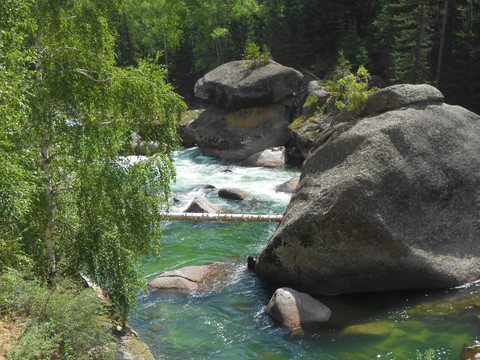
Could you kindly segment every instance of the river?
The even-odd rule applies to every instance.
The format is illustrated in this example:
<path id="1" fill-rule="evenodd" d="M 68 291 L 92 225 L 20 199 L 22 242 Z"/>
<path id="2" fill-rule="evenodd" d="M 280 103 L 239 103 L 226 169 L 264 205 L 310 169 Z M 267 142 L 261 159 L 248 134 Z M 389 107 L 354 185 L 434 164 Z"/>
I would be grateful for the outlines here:
<path id="1" fill-rule="evenodd" d="M 206 291 L 187 295 L 174 292 L 139 293 L 137 309 L 130 314 L 129 322 L 151 349 L 156 359 L 398 359 L 457 359 L 464 343 L 480 339 L 480 284 L 476 283 L 462 288 L 432 292 L 406 292 L 387 294 L 372 294 L 332 297 L 319 299 L 332 309 L 333 314 L 330 323 L 322 329 L 302 336 L 288 333 L 263 312 L 273 291 L 246 268 L 247 255 L 259 255 L 278 225 L 274 223 L 204 223 L 167 221 L 162 224 L 162 259 L 148 258 L 141 264 L 148 282 L 161 272 L 189 265 L 201 265 L 212 262 L 226 261 L 227 273 Z M 300 176 L 298 169 L 275 169 L 234 167 L 232 172 L 224 172 L 232 164 L 202 155 L 198 148 L 180 150 L 175 157 L 177 180 L 172 186 L 173 195 L 182 195 L 181 202 L 173 205 L 171 211 L 182 211 L 195 196 L 203 195 L 213 203 L 233 213 L 282 214 L 289 202 L 290 194 L 275 192 L 274 186 Z M 234 187 L 247 191 L 255 197 L 255 201 L 246 203 L 219 199 L 216 190 L 205 190 L 200 184 L 210 184 L 217 188 Z M 349 335 L 342 331 L 350 325 L 366 323 L 362 335 L 356 331 Z"/>

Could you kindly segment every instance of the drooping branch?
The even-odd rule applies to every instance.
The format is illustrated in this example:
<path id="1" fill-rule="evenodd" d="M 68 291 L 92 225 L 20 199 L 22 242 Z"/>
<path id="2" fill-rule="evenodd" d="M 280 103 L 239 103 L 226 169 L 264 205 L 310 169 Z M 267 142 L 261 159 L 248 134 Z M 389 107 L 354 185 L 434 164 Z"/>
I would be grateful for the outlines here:
<path id="1" fill-rule="evenodd" d="M 50 268 L 49 273 L 49 282 L 53 282 L 56 275 L 56 265 L 55 248 L 53 240 L 53 233 L 55 221 L 55 212 L 54 193 L 52 190 L 52 180 L 50 164 L 49 148 L 50 142 L 48 137 L 42 134 L 42 141 L 41 155 L 42 159 L 41 168 L 44 176 L 45 184 L 45 195 L 47 204 L 46 215 L 45 239 L 46 253 Z"/>

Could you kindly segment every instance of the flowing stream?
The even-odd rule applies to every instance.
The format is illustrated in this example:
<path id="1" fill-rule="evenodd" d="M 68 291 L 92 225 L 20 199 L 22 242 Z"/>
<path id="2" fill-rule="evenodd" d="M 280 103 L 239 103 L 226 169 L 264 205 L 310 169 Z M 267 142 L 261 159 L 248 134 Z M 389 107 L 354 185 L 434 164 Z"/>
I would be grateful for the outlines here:
<path id="1" fill-rule="evenodd" d="M 291 334 L 277 324 L 263 312 L 274 290 L 269 288 L 246 268 L 247 255 L 259 255 L 278 225 L 274 223 L 204 223 L 167 221 L 162 224 L 162 259 L 149 258 L 142 264 L 146 281 L 150 281 L 162 271 L 175 269 L 189 265 L 201 265 L 213 262 L 225 261 L 226 273 L 207 290 L 187 295 L 170 291 L 138 294 L 138 308 L 130 315 L 129 322 L 151 349 L 156 359 L 383 359 L 426 359 L 427 351 L 432 354 L 432 359 L 457 359 L 464 343 L 480 340 L 480 283 L 446 291 L 355 295 L 323 298 L 319 299 L 332 309 L 332 319 L 324 328 L 304 335 Z M 232 164 L 203 156 L 197 148 L 178 151 L 176 158 L 177 180 L 171 191 L 182 200 L 172 207 L 172 211 L 183 211 L 195 196 L 201 195 L 231 213 L 283 214 L 290 199 L 290 194 L 276 193 L 273 186 L 300 176 L 300 170 L 233 167 L 231 172 L 223 171 Z M 253 202 L 238 202 L 219 199 L 215 189 L 205 189 L 201 184 L 210 184 L 217 188 L 234 187 L 247 191 L 256 198 Z M 342 332 L 348 325 L 369 323 L 353 329 L 349 335 Z"/>

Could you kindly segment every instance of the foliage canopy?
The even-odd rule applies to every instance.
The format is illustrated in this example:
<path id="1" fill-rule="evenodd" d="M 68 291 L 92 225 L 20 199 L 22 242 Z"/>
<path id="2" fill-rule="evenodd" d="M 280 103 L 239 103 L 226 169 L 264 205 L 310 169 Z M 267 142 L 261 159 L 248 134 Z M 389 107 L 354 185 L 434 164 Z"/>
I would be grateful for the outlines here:
<path id="1" fill-rule="evenodd" d="M 7 216 L 0 220 L 0 267 L 19 266 L 19 261 L 28 262 L 35 270 L 37 275 L 54 282 L 58 273 L 73 277 L 83 272 L 109 292 L 123 318 L 134 304 L 138 284 L 137 262 L 142 254 L 157 253 L 160 246 L 159 212 L 168 205 L 169 183 L 175 176 L 171 154 L 177 145 L 176 123 L 185 107 L 182 100 L 165 81 L 165 69 L 154 60 L 139 60 L 136 67 L 119 68 L 116 63 L 116 35 L 114 14 L 118 11 L 117 2 L 108 0 L 90 1 L 39 0 L 35 1 L 12 0 L 1 5 L 0 25 L 2 29 L 0 40 L 0 67 L 3 80 L 0 84 L 0 102 L 0 157 L 5 165 L 0 171 L 0 211 Z M 134 137 L 138 134 L 146 141 L 157 141 L 160 145 L 159 152 L 143 161 L 133 162 L 119 154 L 132 153 Z"/>
<path id="2" fill-rule="evenodd" d="M 247 41 L 266 45 L 275 61 L 285 65 L 306 69 L 320 78 L 325 78 L 335 67 L 338 51 L 342 49 L 354 68 L 364 65 L 373 74 L 380 76 L 390 83 L 407 82 L 417 83 L 426 82 L 434 83 L 445 94 L 447 102 L 460 104 L 480 112 L 479 94 L 480 72 L 475 60 L 478 58 L 480 30 L 480 0 L 376 0 L 354 1 L 228 0 L 203 1 L 199 0 L 181 0 L 170 2 L 163 0 L 125 0 L 125 5 L 117 23 L 121 36 L 119 42 L 119 57 L 123 64 L 135 64 L 138 58 L 162 52 L 160 60 L 169 69 L 169 78 L 186 96 L 190 93 L 195 81 L 208 71 L 225 62 L 240 59 L 243 55 Z"/>

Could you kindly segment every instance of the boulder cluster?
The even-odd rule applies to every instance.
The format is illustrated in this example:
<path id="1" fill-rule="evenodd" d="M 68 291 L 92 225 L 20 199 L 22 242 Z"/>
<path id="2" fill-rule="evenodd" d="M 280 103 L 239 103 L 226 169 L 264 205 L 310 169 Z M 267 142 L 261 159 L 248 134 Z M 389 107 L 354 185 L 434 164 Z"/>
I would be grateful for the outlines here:
<path id="1" fill-rule="evenodd" d="M 183 140 L 198 145 L 204 154 L 223 158 L 245 166 L 281 166 L 294 151 L 304 159 L 301 178 L 278 186 L 277 190 L 294 193 L 283 220 L 258 258 L 249 257 L 249 267 L 266 281 L 279 287 L 267 308 L 267 313 L 293 331 L 328 322 L 331 314 L 330 310 L 310 296 L 416 289 L 456 287 L 480 279 L 480 116 L 460 107 L 446 104 L 442 93 L 432 86 L 403 84 L 386 87 L 371 93 L 361 116 L 353 116 L 347 109 L 336 110 L 330 93 L 316 81 L 302 84 L 303 74 L 271 61 L 267 66 L 257 67 L 247 61 L 237 61 L 223 65 L 204 76 L 195 86 L 195 96 L 210 105 L 205 110 L 194 110 L 179 128 Z M 354 326 L 345 330 L 345 335 L 360 332 L 378 335 L 392 331 L 390 324 Z M 238 190 L 224 189 L 218 195 L 231 199 L 246 200 L 249 196 Z M 222 211 L 205 205 L 188 211 Z M 309 102 L 322 109 L 321 114 L 313 112 Z"/>
<path id="2" fill-rule="evenodd" d="M 193 198 L 183 211 L 185 213 L 197 213 L 216 214 L 225 213 L 224 209 L 208 200 L 204 195 L 213 192 L 217 194 L 218 198 L 236 202 L 240 202 L 245 205 L 253 205 L 258 201 L 253 195 L 246 191 L 238 188 L 230 187 L 225 187 L 217 189 L 215 186 L 208 184 L 202 184 L 197 186 L 196 186 L 194 190 L 200 190 L 204 194 L 199 194 Z M 290 194 L 293 193 L 300 179 L 296 178 L 276 185 L 274 188 L 276 192 L 286 193 Z M 187 203 L 188 197 L 181 195 L 176 195 L 173 199 L 176 204 Z M 224 171 L 232 172 L 235 169 L 231 166 Z"/>
<path id="3" fill-rule="evenodd" d="M 179 133 L 185 143 L 193 143 L 200 147 L 204 154 L 229 160 L 247 166 L 259 166 L 274 167 L 283 166 L 286 160 L 285 149 L 291 138 L 288 128 L 294 109 L 294 94 L 300 87 L 303 75 L 295 69 L 283 66 L 273 61 L 264 66 L 256 66 L 253 61 L 243 60 L 224 64 L 208 73 L 195 84 L 195 96 L 209 106 L 203 111 L 193 110 L 187 113 L 185 121 L 179 126 Z"/>

